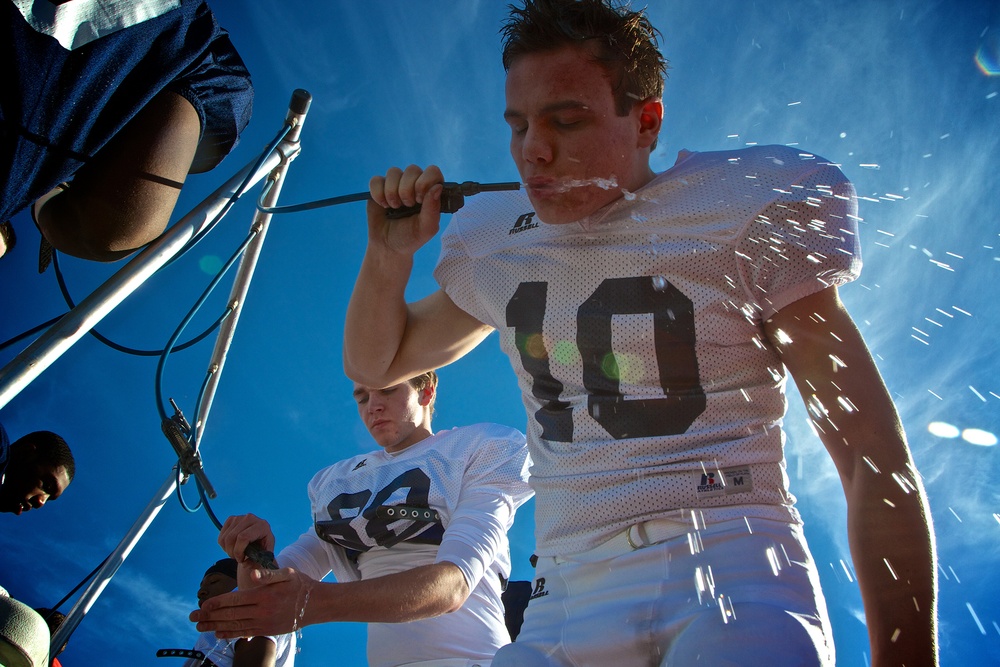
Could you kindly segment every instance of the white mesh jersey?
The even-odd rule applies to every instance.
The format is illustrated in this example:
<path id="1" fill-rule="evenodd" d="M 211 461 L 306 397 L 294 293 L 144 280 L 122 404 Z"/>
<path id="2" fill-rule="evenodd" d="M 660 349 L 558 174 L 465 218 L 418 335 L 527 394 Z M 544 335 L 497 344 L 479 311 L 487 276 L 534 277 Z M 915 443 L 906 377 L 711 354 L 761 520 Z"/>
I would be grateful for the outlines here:
<path id="1" fill-rule="evenodd" d="M 216 639 L 214 632 L 202 632 L 192 649 L 203 652 L 206 659 L 211 661 L 217 667 L 232 667 L 235 656 L 235 645 L 238 640 Z M 291 633 L 267 638 L 276 643 L 276 654 L 275 667 L 293 667 L 296 650 L 296 642 L 295 635 Z"/>
<path id="2" fill-rule="evenodd" d="M 373 667 L 383 667 L 416 661 L 449 658 L 490 659 L 498 648 L 510 641 L 504 622 L 500 580 L 510 576 L 510 557 L 507 533 L 513 523 L 516 509 L 533 495 L 527 483 L 529 461 L 524 434 L 497 424 L 478 424 L 437 433 L 394 455 L 379 450 L 339 462 L 317 473 L 307 488 L 315 522 L 312 528 L 278 554 L 278 564 L 292 567 L 318 580 L 332 571 L 338 581 L 356 581 L 405 571 L 423 565 L 447 561 L 459 566 L 472 592 L 461 610 L 433 618 L 397 624 L 370 623 L 368 629 L 368 662 Z M 417 519 L 397 518 L 403 514 L 417 513 Z"/>
<path id="3" fill-rule="evenodd" d="M 860 271 L 855 192 L 839 168 L 821 158 L 782 146 L 764 146 L 734 151 L 705 153 L 682 152 L 673 168 L 577 224 L 541 225 L 525 193 L 485 193 L 469 200 L 445 231 L 435 278 L 457 306 L 499 331 L 501 345 L 516 371 L 527 412 L 532 486 L 536 493 L 536 548 L 539 556 L 569 555 L 593 548 L 635 522 L 661 517 L 710 522 L 747 516 L 795 522 L 800 520 L 787 490 L 781 424 L 785 409 L 785 371 L 761 324 L 778 310 L 799 298 L 854 279 Z"/>

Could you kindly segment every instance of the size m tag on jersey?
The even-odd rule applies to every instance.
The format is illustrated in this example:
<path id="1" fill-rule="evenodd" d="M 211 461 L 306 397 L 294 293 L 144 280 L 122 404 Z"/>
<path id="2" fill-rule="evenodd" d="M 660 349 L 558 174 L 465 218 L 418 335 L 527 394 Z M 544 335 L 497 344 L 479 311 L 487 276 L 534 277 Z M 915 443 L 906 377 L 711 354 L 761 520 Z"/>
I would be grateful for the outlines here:
<path id="1" fill-rule="evenodd" d="M 741 466 L 705 472 L 698 475 L 700 479 L 696 488 L 696 492 L 699 497 L 710 497 L 752 492 L 753 488 L 752 475 L 749 467 Z"/>

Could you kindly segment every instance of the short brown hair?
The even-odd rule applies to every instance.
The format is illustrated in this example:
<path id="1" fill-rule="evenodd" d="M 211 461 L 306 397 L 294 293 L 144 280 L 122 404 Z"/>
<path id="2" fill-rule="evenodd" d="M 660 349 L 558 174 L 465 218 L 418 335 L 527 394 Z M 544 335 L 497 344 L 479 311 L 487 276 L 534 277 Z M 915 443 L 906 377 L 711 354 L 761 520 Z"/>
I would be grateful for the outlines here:
<path id="1" fill-rule="evenodd" d="M 659 51 L 657 40 L 659 33 L 642 11 L 634 12 L 623 6 L 614 5 L 608 0 L 524 0 L 523 7 L 510 6 L 510 17 L 502 27 L 503 45 L 502 59 L 505 70 L 509 70 L 514 61 L 522 55 L 553 50 L 570 45 L 589 45 L 597 62 L 605 69 L 610 79 L 618 116 L 628 115 L 637 103 L 662 96 L 668 63 Z"/>

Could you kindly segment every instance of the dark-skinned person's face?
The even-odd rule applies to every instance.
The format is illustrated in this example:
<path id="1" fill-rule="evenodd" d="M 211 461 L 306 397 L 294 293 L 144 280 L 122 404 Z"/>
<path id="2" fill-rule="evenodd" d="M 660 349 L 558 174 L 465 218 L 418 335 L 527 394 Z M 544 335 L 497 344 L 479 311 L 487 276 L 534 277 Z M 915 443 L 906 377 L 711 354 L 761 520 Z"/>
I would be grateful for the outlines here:
<path id="1" fill-rule="evenodd" d="M 199 607 L 207 600 L 213 597 L 227 593 L 233 590 L 237 587 L 237 581 L 233 578 L 219 572 L 210 572 L 203 577 L 197 594 Z"/>
<path id="2" fill-rule="evenodd" d="M 20 515 L 33 509 L 39 509 L 49 502 L 58 498 L 71 483 L 65 467 L 32 461 L 21 463 L 10 463 L 6 472 L 4 483 L 0 490 L 0 512 L 7 512 Z"/>

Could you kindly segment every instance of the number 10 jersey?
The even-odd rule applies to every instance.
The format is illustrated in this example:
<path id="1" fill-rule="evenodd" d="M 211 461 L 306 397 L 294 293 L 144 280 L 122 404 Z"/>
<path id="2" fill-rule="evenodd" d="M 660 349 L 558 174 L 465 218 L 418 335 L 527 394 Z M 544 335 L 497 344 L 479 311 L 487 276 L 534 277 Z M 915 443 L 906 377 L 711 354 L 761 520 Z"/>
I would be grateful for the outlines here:
<path id="1" fill-rule="evenodd" d="M 783 146 L 764 146 L 735 151 L 681 154 L 676 164 L 647 185 L 575 224 L 546 225 L 538 220 L 525 193 L 483 193 L 451 219 L 434 276 L 456 305 L 499 331 L 501 346 L 515 368 L 528 416 L 528 441 L 533 463 L 531 483 L 536 495 L 536 551 L 541 556 L 572 555 L 595 547 L 636 522 L 665 517 L 701 523 L 745 517 L 799 522 L 785 472 L 781 423 L 785 410 L 785 370 L 761 325 L 779 309 L 809 294 L 853 280 L 861 270 L 854 188 L 838 168 L 820 157 Z"/>

